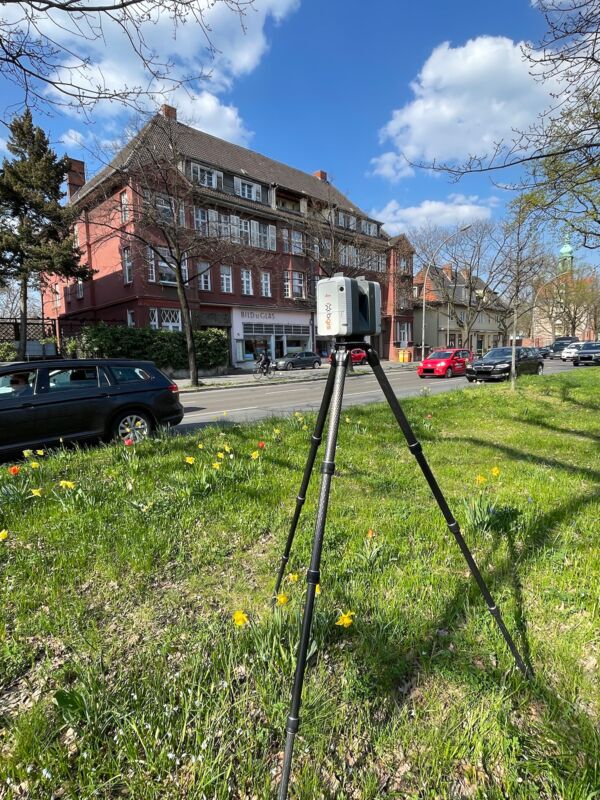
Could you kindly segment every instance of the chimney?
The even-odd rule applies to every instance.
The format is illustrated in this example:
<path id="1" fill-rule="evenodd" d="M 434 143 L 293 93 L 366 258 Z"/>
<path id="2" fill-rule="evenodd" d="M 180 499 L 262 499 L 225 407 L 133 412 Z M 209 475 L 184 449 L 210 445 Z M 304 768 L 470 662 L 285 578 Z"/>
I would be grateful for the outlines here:
<path id="1" fill-rule="evenodd" d="M 70 163 L 66 178 L 67 186 L 67 192 L 69 200 L 86 182 L 85 175 L 85 164 L 83 161 L 76 159 L 70 159 Z"/>
<path id="2" fill-rule="evenodd" d="M 328 182 L 327 172 L 326 172 L 322 170 L 318 170 L 313 173 L 313 175 L 323 182 Z"/>
<path id="3" fill-rule="evenodd" d="M 161 108 L 161 114 L 167 119 L 175 121 L 177 120 L 177 109 L 172 106 L 167 104 L 163 104 Z"/>

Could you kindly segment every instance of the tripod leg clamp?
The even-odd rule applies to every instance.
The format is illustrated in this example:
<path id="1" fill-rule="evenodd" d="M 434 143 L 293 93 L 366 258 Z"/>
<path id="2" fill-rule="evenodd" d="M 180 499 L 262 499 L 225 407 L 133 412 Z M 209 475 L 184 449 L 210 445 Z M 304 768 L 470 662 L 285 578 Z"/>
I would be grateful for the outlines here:
<path id="1" fill-rule="evenodd" d="M 323 461 L 321 469 L 321 474 L 333 475 L 335 472 L 335 462 L 327 461 Z"/>
<path id="2" fill-rule="evenodd" d="M 308 569 L 307 572 L 307 583 L 316 585 L 320 583 L 320 571 L 316 570 Z"/>
<path id="3" fill-rule="evenodd" d="M 288 716 L 286 724 L 286 733 L 296 734 L 299 728 L 299 718 L 297 717 Z"/>
<path id="4" fill-rule="evenodd" d="M 417 441 L 413 443 L 408 445 L 408 448 L 412 454 L 416 456 L 416 455 L 421 453 L 422 451 L 422 447 L 421 442 Z"/>

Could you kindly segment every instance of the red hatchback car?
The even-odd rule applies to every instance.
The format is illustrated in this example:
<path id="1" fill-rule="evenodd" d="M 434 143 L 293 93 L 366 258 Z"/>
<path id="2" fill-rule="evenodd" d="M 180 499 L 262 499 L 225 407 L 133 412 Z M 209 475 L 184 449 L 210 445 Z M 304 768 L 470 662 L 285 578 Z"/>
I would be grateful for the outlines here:
<path id="1" fill-rule="evenodd" d="M 353 348 L 350 352 L 352 363 L 354 365 L 365 365 L 368 363 L 367 359 L 367 355 L 366 351 L 360 348 Z M 333 363 L 333 350 L 329 356 L 329 363 Z"/>
<path id="2" fill-rule="evenodd" d="M 459 349 L 450 348 L 434 351 L 418 365 L 417 372 L 420 378 L 431 377 L 442 377 L 449 378 L 455 375 L 464 375 L 466 371 L 466 367 L 473 359 L 471 352 L 465 349 Z"/>

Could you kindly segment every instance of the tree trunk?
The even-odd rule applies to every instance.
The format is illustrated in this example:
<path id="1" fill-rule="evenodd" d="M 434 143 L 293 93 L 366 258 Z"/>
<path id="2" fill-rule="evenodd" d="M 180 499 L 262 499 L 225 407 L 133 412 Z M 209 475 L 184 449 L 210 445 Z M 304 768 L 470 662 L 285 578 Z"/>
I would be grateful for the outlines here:
<path id="1" fill-rule="evenodd" d="M 177 265 L 176 275 L 177 279 L 177 292 L 182 314 L 182 324 L 186 341 L 186 345 L 191 386 L 199 386 L 195 347 L 193 337 L 193 331 L 188 299 L 186 294 L 180 265 Z"/>
<path id="2" fill-rule="evenodd" d="M 24 275 L 21 279 L 20 292 L 20 315 L 19 336 L 19 340 L 17 352 L 17 359 L 23 361 L 26 356 L 27 334 L 27 321 L 28 285 L 28 276 Z"/>
<path id="3" fill-rule="evenodd" d="M 517 305 L 515 301 L 513 316 L 512 344 L 511 361 L 511 390 L 516 391 L 516 342 L 517 320 Z"/>

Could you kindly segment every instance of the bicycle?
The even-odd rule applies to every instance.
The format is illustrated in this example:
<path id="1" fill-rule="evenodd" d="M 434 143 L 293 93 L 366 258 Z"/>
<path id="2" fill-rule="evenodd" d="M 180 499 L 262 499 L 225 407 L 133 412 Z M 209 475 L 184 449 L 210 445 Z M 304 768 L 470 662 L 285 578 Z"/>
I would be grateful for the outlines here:
<path id="1" fill-rule="evenodd" d="M 255 380 L 261 380 L 264 376 L 266 379 L 270 379 L 273 377 L 274 371 L 271 364 L 266 367 L 260 365 L 256 365 L 253 371 L 253 373 Z"/>

